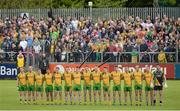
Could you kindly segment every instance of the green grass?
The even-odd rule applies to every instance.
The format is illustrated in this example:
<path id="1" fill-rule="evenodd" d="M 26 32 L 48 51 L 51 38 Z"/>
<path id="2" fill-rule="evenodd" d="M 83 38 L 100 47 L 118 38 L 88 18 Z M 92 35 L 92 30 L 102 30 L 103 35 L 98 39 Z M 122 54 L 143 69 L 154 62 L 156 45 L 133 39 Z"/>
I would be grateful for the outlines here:
<path id="1" fill-rule="evenodd" d="M 180 109 L 180 88 L 179 90 L 180 85 L 180 81 L 178 80 L 168 80 L 168 88 L 164 90 L 164 105 L 162 106 L 156 105 L 158 106 L 146 106 L 144 102 L 142 106 L 129 106 L 131 105 L 125 106 L 121 106 L 117 105 L 113 106 L 101 105 L 25 105 L 19 104 L 18 95 L 18 93 L 16 87 L 16 81 L 14 80 L 0 80 L 0 110 L 121 110 L 130 110 L 128 109 L 135 110 L 175 110 Z M 144 93 L 143 92 L 143 97 L 145 97 Z"/>

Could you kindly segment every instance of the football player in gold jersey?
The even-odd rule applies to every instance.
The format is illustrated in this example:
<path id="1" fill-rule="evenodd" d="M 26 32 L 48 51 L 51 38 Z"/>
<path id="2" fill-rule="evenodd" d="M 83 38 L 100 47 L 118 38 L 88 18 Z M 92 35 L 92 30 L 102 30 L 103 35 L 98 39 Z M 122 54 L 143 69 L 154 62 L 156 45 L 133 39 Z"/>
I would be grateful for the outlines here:
<path id="1" fill-rule="evenodd" d="M 142 85 L 143 75 L 139 68 L 138 64 L 136 67 L 135 65 L 135 71 L 133 72 L 133 76 L 135 83 L 134 90 L 135 88 L 135 100 L 137 106 L 139 101 L 139 105 L 141 105 L 142 101 Z"/>
<path id="2" fill-rule="evenodd" d="M 35 80 L 36 94 L 36 102 L 39 103 L 44 104 L 42 103 L 44 100 L 43 91 L 44 93 L 43 87 L 44 79 L 44 75 L 42 74 L 40 69 L 39 69 L 36 74 L 35 76 Z M 39 98 L 39 96 L 40 94 L 41 98 Z"/>
<path id="3" fill-rule="evenodd" d="M 75 105 L 77 101 L 76 100 L 77 98 L 80 105 L 81 103 L 81 88 L 82 90 L 81 85 L 81 73 L 79 68 L 77 66 L 75 73 L 74 71 L 72 75 L 73 77 L 73 83 L 74 81 L 73 86 L 74 99 L 74 103 Z"/>
<path id="4" fill-rule="evenodd" d="M 25 105 L 27 102 L 27 86 L 26 79 L 26 75 L 23 68 L 20 68 L 20 72 L 17 77 L 17 85 L 19 93 L 20 101 L 21 105 L 24 101 Z"/>
<path id="5" fill-rule="evenodd" d="M 92 103 L 91 93 L 91 89 L 92 91 L 91 86 L 91 76 L 92 78 L 90 70 L 88 66 L 86 66 L 83 72 L 84 86 L 84 101 L 86 105 L 87 100 L 87 96 L 89 96 L 90 103 L 91 101 Z"/>
<path id="6" fill-rule="evenodd" d="M 145 85 L 146 83 L 145 88 L 146 102 L 147 106 L 149 103 L 149 99 L 152 106 L 153 104 L 153 75 L 149 68 L 150 67 L 146 67 L 146 69 L 143 76 L 145 81 Z"/>
<path id="7" fill-rule="evenodd" d="M 124 91 L 125 97 L 124 96 L 125 101 L 125 104 L 123 105 L 127 105 L 127 96 L 129 92 L 130 102 L 132 106 L 132 75 L 130 73 L 128 68 L 126 66 L 125 71 L 123 75 L 124 83 Z"/>
<path id="8" fill-rule="evenodd" d="M 113 85 L 114 83 L 113 88 L 113 103 L 114 105 L 116 101 L 116 97 L 118 96 L 116 96 L 118 92 L 118 95 L 119 103 L 121 106 L 121 80 L 122 76 L 121 78 L 121 72 L 120 72 L 118 67 L 116 65 L 115 67 L 115 71 L 111 72 L 111 77 L 113 81 Z"/>
<path id="9" fill-rule="evenodd" d="M 65 87 L 64 85 L 65 93 L 65 106 L 67 104 L 68 100 L 68 96 L 70 96 L 70 101 L 72 105 L 72 72 L 70 72 L 70 70 L 68 66 L 67 66 L 63 75 L 63 77 L 65 81 Z"/>
<path id="10" fill-rule="evenodd" d="M 29 70 L 26 74 L 27 78 L 28 92 L 28 103 L 30 103 L 32 99 L 35 103 L 35 72 L 33 70 L 32 66 L 29 66 Z"/>
<path id="11" fill-rule="evenodd" d="M 104 67 L 104 70 L 102 74 L 103 87 L 104 95 L 104 99 L 105 103 L 107 103 L 111 104 L 111 103 L 110 99 L 111 101 L 110 96 L 110 75 L 108 71 L 107 67 Z"/>
<path id="12" fill-rule="evenodd" d="M 92 73 L 93 79 L 93 83 L 94 97 L 94 103 L 96 104 L 98 96 L 99 96 L 99 102 L 101 102 L 101 73 L 98 68 L 97 65 Z"/>
<path id="13" fill-rule="evenodd" d="M 60 102 L 62 99 L 62 76 L 60 72 L 59 73 L 59 69 L 57 66 L 53 75 L 54 90 L 54 98 L 55 104 L 59 104 L 57 103 L 61 104 L 61 102 Z"/>
<path id="14" fill-rule="evenodd" d="M 52 72 L 51 74 L 49 69 L 48 69 L 46 74 L 45 75 L 46 88 L 45 89 L 46 91 L 47 101 L 47 103 L 50 99 L 52 103 L 53 101 L 53 77 Z M 47 104 L 49 104 L 48 102 Z"/>

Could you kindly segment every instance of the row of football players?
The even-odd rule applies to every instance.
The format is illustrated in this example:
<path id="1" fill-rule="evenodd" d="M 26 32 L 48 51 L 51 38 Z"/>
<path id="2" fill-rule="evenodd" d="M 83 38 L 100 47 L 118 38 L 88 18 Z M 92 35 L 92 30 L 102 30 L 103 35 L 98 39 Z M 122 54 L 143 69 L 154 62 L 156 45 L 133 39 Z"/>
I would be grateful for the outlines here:
<path id="1" fill-rule="evenodd" d="M 91 105 L 93 101 L 95 105 L 97 102 L 107 104 L 115 104 L 118 102 L 121 106 L 122 102 L 122 98 L 124 98 L 124 105 L 127 105 L 127 97 L 129 96 L 131 105 L 133 104 L 132 93 L 132 89 L 134 89 L 135 95 L 135 105 L 141 105 L 143 100 L 142 94 L 143 84 L 143 79 L 145 82 L 145 91 L 146 105 L 156 105 L 156 94 L 158 90 L 160 99 L 159 101 L 162 106 L 162 92 L 164 84 L 166 79 L 164 74 L 159 65 L 157 65 L 156 70 L 152 73 L 147 66 L 144 73 L 140 70 L 138 64 L 135 68 L 135 71 L 131 72 L 128 68 L 125 68 L 125 72 L 120 72 L 118 67 L 116 66 L 114 71 L 110 73 L 107 67 L 104 67 L 104 71 L 100 71 L 97 66 L 92 70 L 87 66 L 81 71 L 77 67 L 77 70 L 73 72 L 70 71 L 70 67 L 66 67 L 64 73 L 60 73 L 57 67 L 52 74 L 48 69 L 45 75 L 42 74 L 40 70 L 36 71 L 33 71 L 33 68 L 30 66 L 28 71 L 25 73 L 24 69 L 20 67 L 20 72 L 17 78 L 17 85 L 19 93 L 20 101 L 21 103 L 46 104 L 63 104 L 61 103 L 68 104 L 68 100 L 72 104 L 81 104 L 82 100 L 81 99 L 83 94 L 84 104 L 90 103 Z M 46 103 L 44 96 L 44 91 L 46 94 Z M 124 91 L 124 97 L 121 96 Z M 102 92 L 103 90 L 103 96 L 101 96 Z M 63 80 L 66 82 L 63 84 Z M 64 99 L 62 98 L 64 94 Z M 133 82 L 134 80 L 134 84 L 132 84 Z M 121 84 L 124 83 L 124 85 Z"/>

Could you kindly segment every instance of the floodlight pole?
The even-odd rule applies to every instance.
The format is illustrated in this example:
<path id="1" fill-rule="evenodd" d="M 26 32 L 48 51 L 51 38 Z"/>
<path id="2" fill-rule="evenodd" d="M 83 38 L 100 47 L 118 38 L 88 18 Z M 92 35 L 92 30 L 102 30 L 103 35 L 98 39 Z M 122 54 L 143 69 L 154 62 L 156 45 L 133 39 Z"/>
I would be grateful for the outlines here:
<path id="1" fill-rule="evenodd" d="M 90 7 L 90 17 L 92 20 L 92 8 L 93 2 L 89 1 L 91 2 L 88 2 L 88 6 Z"/>

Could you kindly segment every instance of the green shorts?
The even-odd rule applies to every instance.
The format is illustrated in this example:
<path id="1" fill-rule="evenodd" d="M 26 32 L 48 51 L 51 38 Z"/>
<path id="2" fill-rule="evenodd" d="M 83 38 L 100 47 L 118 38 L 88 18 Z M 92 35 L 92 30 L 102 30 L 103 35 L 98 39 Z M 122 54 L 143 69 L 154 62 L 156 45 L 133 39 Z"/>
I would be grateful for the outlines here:
<path id="1" fill-rule="evenodd" d="M 43 92 L 43 86 L 36 86 L 36 91 L 39 92 Z"/>
<path id="2" fill-rule="evenodd" d="M 65 85 L 64 87 L 65 91 L 70 91 L 72 87 L 68 85 Z"/>
<path id="3" fill-rule="evenodd" d="M 25 85 L 19 85 L 18 87 L 18 91 L 27 91 L 27 86 Z"/>
<path id="4" fill-rule="evenodd" d="M 148 86 L 146 86 L 145 89 L 145 91 L 152 91 L 154 89 L 152 87 Z"/>
<path id="5" fill-rule="evenodd" d="M 85 85 L 84 88 L 84 90 L 91 90 L 91 85 Z"/>
<path id="6" fill-rule="evenodd" d="M 99 83 L 95 84 L 94 83 L 93 90 L 100 90 L 101 88 L 101 84 Z"/>
<path id="7" fill-rule="evenodd" d="M 142 85 L 135 85 L 135 90 L 142 90 Z"/>
<path id="8" fill-rule="evenodd" d="M 29 85 L 28 87 L 28 91 L 35 91 L 35 86 L 33 85 Z"/>
<path id="9" fill-rule="evenodd" d="M 59 86 L 55 85 L 54 88 L 55 91 L 62 91 L 62 86 Z"/>
<path id="10" fill-rule="evenodd" d="M 113 91 L 120 91 L 121 89 L 121 85 L 114 85 L 113 87 Z"/>
<path id="11" fill-rule="evenodd" d="M 124 91 L 132 91 L 132 87 L 130 86 L 124 86 Z"/>
<path id="12" fill-rule="evenodd" d="M 73 88 L 74 91 L 81 91 L 81 85 L 74 85 Z"/>
<path id="13" fill-rule="evenodd" d="M 53 86 L 51 85 L 46 85 L 46 89 L 45 87 L 46 92 L 52 92 L 53 90 Z"/>
<path id="14" fill-rule="evenodd" d="M 110 91 L 109 90 L 109 86 L 105 85 L 103 85 L 103 90 L 106 92 Z"/>

